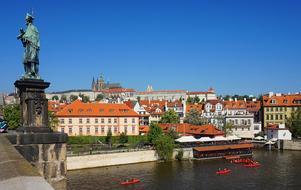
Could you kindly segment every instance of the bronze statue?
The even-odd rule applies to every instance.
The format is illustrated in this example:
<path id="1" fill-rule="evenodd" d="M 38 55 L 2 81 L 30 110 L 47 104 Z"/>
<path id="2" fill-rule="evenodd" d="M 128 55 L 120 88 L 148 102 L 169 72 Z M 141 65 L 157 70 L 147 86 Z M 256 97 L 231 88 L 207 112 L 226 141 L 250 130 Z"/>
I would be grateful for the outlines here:
<path id="1" fill-rule="evenodd" d="M 25 48 L 24 56 L 23 61 L 25 72 L 24 76 L 23 74 L 23 79 L 40 79 L 39 72 L 39 54 L 40 46 L 39 33 L 37 29 L 33 24 L 34 17 L 31 14 L 27 13 L 26 18 L 26 23 L 27 27 L 25 32 L 21 27 L 20 31 L 20 35 L 16 38 L 20 40 Z"/>

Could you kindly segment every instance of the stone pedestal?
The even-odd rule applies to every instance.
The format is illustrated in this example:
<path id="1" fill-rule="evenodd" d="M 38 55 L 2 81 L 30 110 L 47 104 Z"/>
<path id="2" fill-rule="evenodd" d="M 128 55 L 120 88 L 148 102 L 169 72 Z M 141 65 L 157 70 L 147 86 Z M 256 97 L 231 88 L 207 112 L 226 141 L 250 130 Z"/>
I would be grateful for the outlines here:
<path id="1" fill-rule="evenodd" d="M 23 157 L 32 165 L 37 168 L 40 175 L 44 177 L 52 187 L 57 190 L 66 190 L 66 174 L 67 170 L 66 161 L 66 147 L 67 135 L 63 133 L 25 133 L 17 132 L 12 134 L 8 134 L 7 138 Z"/>
<path id="2" fill-rule="evenodd" d="M 38 80 L 25 79 L 21 80 L 17 80 L 14 84 L 18 89 L 18 93 L 20 98 L 21 120 L 21 126 L 16 131 L 23 132 L 37 132 L 42 133 L 46 132 L 51 132 L 51 130 L 48 126 L 48 101 L 45 94 L 45 89 L 49 87 L 50 83 L 49 82 L 45 82 L 42 80 Z"/>
<path id="3" fill-rule="evenodd" d="M 20 123 L 21 125 L 14 134 L 10 134 L 7 136 L 10 141 L 26 160 L 36 167 L 41 175 L 57 190 L 66 190 L 66 174 L 67 170 L 66 163 L 66 149 L 67 135 L 63 133 L 54 133 L 48 126 L 48 101 L 45 94 L 45 90 L 51 84 L 42 80 L 23 79 L 15 81 L 15 85 L 18 89 L 18 93 L 20 98 L 21 119 Z"/>

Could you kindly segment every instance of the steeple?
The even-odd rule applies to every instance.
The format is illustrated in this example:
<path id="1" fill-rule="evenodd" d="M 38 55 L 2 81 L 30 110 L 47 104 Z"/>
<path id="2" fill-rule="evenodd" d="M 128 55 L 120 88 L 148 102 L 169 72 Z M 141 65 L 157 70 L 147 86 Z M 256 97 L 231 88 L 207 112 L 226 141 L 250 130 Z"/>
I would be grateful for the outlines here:
<path id="1" fill-rule="evenodd" d="M 91 87 L 92 91 L 95 91 L 95 80 L 93 76 L 92 84 Z"/>

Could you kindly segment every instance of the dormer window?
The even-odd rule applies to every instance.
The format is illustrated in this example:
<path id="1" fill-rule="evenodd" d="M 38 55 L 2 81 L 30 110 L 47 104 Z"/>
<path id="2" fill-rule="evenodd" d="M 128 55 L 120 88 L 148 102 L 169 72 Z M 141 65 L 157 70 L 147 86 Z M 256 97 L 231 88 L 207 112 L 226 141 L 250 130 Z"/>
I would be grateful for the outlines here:
<path id="1" fill-rule="evenodd" d="M 71 113 L 73 112 L 73 109 L 68 109 L 68 112 Z"/>
<path id="2" fill-rule="evenodd" d="M 90 108 L 86 110 L 88 111 L 86 112 L 91 113 L 92 111 L 92 109 Z"/>
<path id="3" fill-rule="evenodd" d="M 271 104 L 276 104 L 276 100 L 274 99 L 272 99 L 271 102 Z"/>

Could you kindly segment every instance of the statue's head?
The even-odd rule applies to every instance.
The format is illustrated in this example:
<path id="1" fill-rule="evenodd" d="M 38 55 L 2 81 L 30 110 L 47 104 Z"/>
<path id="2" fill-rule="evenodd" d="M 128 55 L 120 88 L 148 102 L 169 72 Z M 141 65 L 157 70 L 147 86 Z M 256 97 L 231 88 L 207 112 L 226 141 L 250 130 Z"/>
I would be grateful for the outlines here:
<path id="1" fill-rule="evenodd" d="M 25 21 L 26 19 L 26 24 L 32 23 L 34 19 L 34 18 L 31 14 L 27 13 L 26 16 Z"/>

